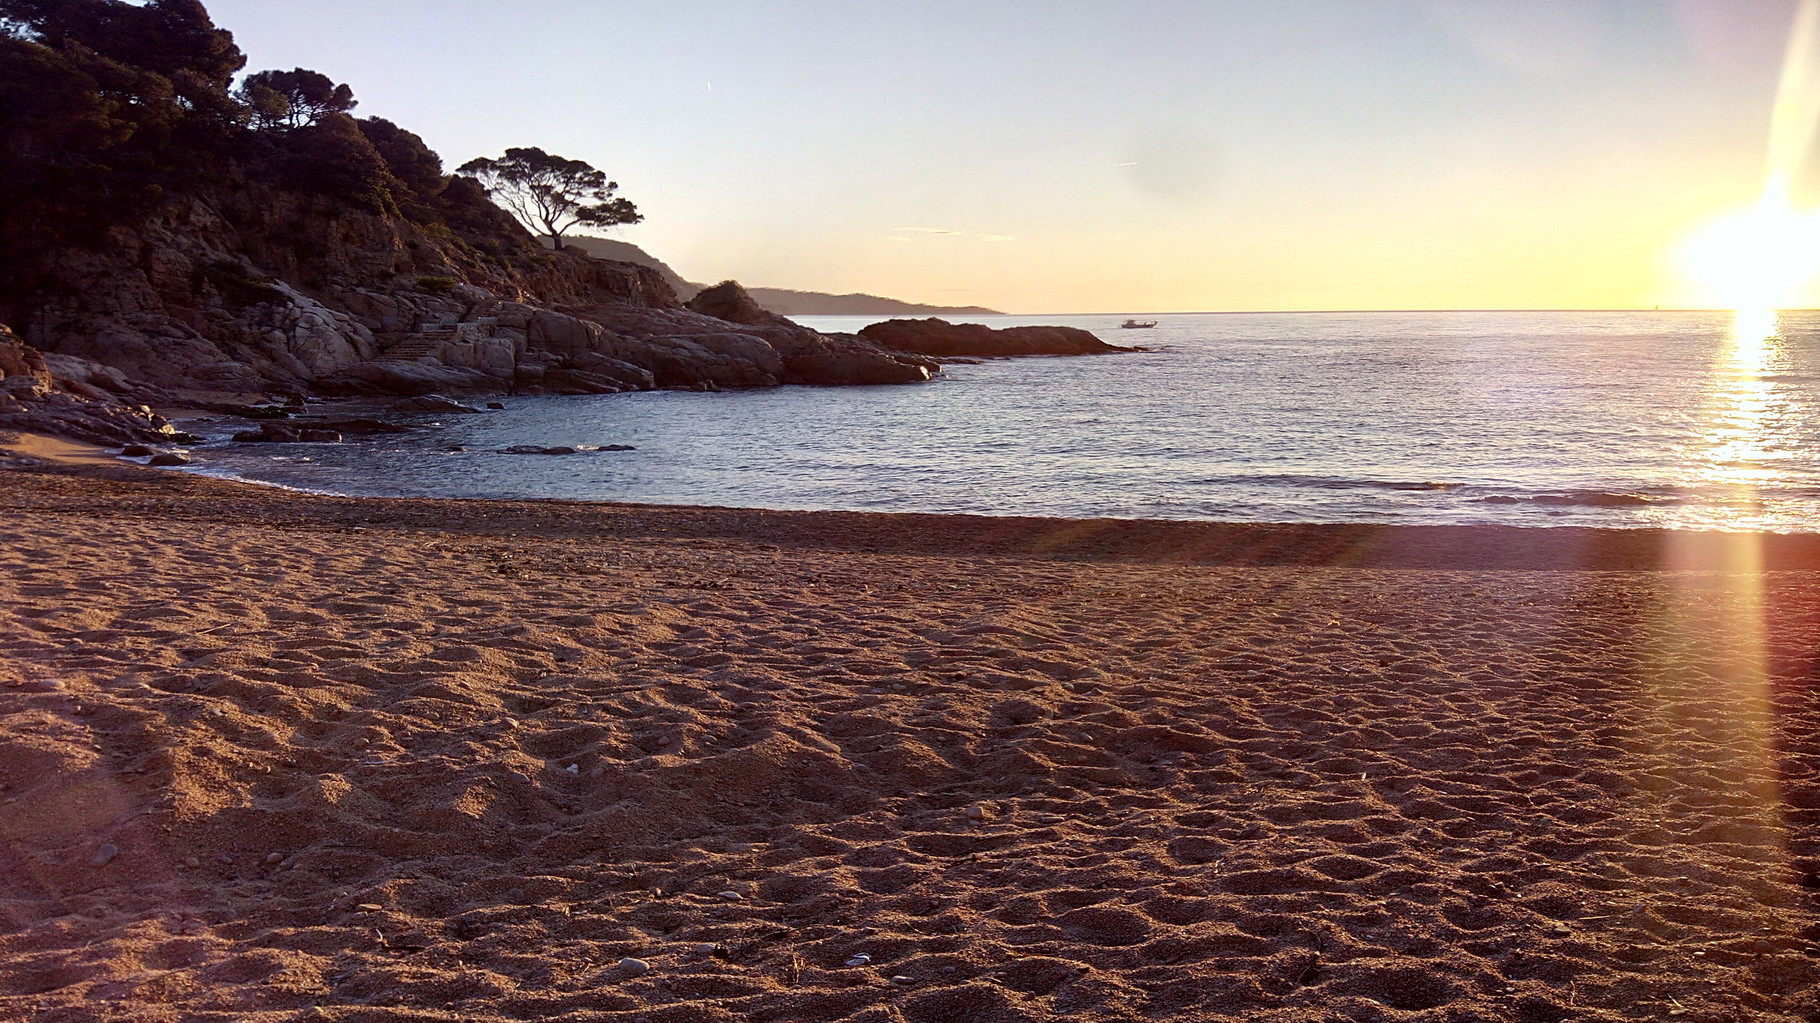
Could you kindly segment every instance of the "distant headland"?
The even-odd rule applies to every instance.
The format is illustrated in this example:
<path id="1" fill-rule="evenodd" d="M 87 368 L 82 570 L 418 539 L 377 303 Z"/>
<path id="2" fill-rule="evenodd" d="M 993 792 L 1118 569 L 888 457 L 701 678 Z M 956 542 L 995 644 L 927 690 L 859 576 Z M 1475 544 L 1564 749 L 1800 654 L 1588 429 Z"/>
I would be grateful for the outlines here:
<path id="1" fill-rule="evenodd" d="M 747 286 L 745 290 L 762 309 L 785 316 L 873 315 L 884 316 L 968 316 L 1003 315 L 1001 311 L 981 306 L 940 306 L 914 303 L 863 293 L 834 294 L 801 290 Z M 632 263 L 657 270 L 685 302 L 709 285 L 688 281 L 665 263 L 631 242 L 591 236 L 570 236 L 565 242 L 599 258 Z"/>

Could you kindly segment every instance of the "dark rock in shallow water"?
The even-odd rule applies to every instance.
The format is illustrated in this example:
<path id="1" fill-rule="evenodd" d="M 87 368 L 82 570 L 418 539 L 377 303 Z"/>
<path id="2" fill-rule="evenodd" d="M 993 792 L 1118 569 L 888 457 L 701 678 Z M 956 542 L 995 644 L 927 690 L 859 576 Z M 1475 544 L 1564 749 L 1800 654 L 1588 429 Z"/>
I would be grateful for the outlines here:
<path id="1" fill-rule="evenodd" d="M 122 457 L 148 457 L 157 454 L 157 450 L 145 444 L 130 444 L 123 447 L 120 453 Z"/>
<path id="2" fill-rule="evenodd" d="M 462 414 L 482 414 L 482 410 L 473 407 L 436 394 L 426 394 L 395 403 L 389 407 L 389 411 L 396 413 Z"/>
<path id="3" fill-rule="evenodd" d="M 503 402 L 494 401 L 486 402 L 486 408 L 490 410 L 502 410 L 506 407 Z"/>
<path id="4" fill-rule="evenodd" d="M 344 434 L 395 434 L 411 432 L 411 427 L 367 418 L 350 418 L 346 419 L 322 419 L 299 422 L 301 428 L 335 431 Z"/>
<path id="5" fill-rule="evenodd" d="M 306 428 L 301 431 L 301 441 L 309 443 L 340 443 L 343 438 L 341 433 L 331 430 Z"/>
<path id="6" fill-rule="evenodd" d="M 180 452 L 161 452 L 151 457 L 147 463 L 152 466 L 163 467 L 181 466 L 191 464 L 192 460 L 188 455 Z"/>
<path id="7" fill-rule="evenodd" d="M 1060 326 L 1032 326 L 995 329 L 978 324 L 953 324 L 938 318 L 922 319 L 895 319 L 869 325 L 859 332 L 859 336 L 889 350 L 935 357 L 955 356 L 988 358 L 1039 355 L 1072 355 L 1140 351 L 1144 349 L 1108 345 L 1086 330 Z"/>
<path id="8" fill-rule="evenodd" d="M 538 455 L 567 455 L 598 452 L 615 452 L 636 450 L 633 446 L 620 444 L 611 444 L 598 446 L 561 446 L 513 445 L 499 451 L 503 454 Z"/>
<path id="9" fill-rule="evenodd" d="M 302 431 L 296 427 L 281 423 L 269 421 L 262 424 L 260 429 L 256 430 L 238 432 L 231 437 L 235 442 L 256 443 L 296 443 L 302 441 Z"/>

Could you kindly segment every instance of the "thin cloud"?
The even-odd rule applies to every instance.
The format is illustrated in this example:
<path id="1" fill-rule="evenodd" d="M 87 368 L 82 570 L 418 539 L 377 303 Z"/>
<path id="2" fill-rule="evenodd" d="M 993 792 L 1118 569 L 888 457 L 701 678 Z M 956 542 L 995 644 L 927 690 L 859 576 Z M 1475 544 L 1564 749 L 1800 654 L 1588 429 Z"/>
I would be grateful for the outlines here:
<path id="1" fill-rule="evenodd" d="M 911 236 L 944 236 L 986 243 L 1001 243 L 1015 241 L 1015 236 L 997 234 L 964 232 L 942 228 L 918 227 L 902 227 L 894 229 L 894 234 L 886 236 L 890 240 L 904 242 L 912 240 Z"/>

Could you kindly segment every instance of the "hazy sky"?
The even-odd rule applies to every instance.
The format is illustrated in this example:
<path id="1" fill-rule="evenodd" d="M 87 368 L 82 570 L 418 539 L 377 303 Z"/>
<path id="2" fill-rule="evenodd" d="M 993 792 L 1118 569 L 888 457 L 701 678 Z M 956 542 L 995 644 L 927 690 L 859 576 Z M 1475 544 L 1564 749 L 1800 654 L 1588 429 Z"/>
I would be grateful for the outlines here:
<path id="1" fill-rule="evenodd" d="M 354 86 L 360 114 L 384 116 L 422 135 L 451 165 L 523 144 L 590 161 L 617 179 L 648 220 L 617 232 L 691 277 L 1037 312 L 1359 308 L 1626 307 L 1701 303 L 1672 258 L 1677 239 L 1706 218 L 1753 200 L 1793 0 L 1292 0 L 1070 3 L 1063 0 L 755 3 L 424 0 L 207 0 L 257 68 L 308 66 Z"/>

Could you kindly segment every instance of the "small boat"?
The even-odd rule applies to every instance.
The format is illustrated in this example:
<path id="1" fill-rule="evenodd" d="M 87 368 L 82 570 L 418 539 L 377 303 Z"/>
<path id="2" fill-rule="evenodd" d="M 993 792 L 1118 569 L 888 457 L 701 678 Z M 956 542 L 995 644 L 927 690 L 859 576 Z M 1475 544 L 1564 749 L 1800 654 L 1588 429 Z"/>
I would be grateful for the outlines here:
<path id="1" fill-rule="evenodd" d="M 1145 321 L 1141 321 L 1134 319 L 1128 319 L 1121 324 L 1121 329 L 1136 329 L 1153 328 L 1158 325 L 1158 321 L 1153 320 Z"/>

